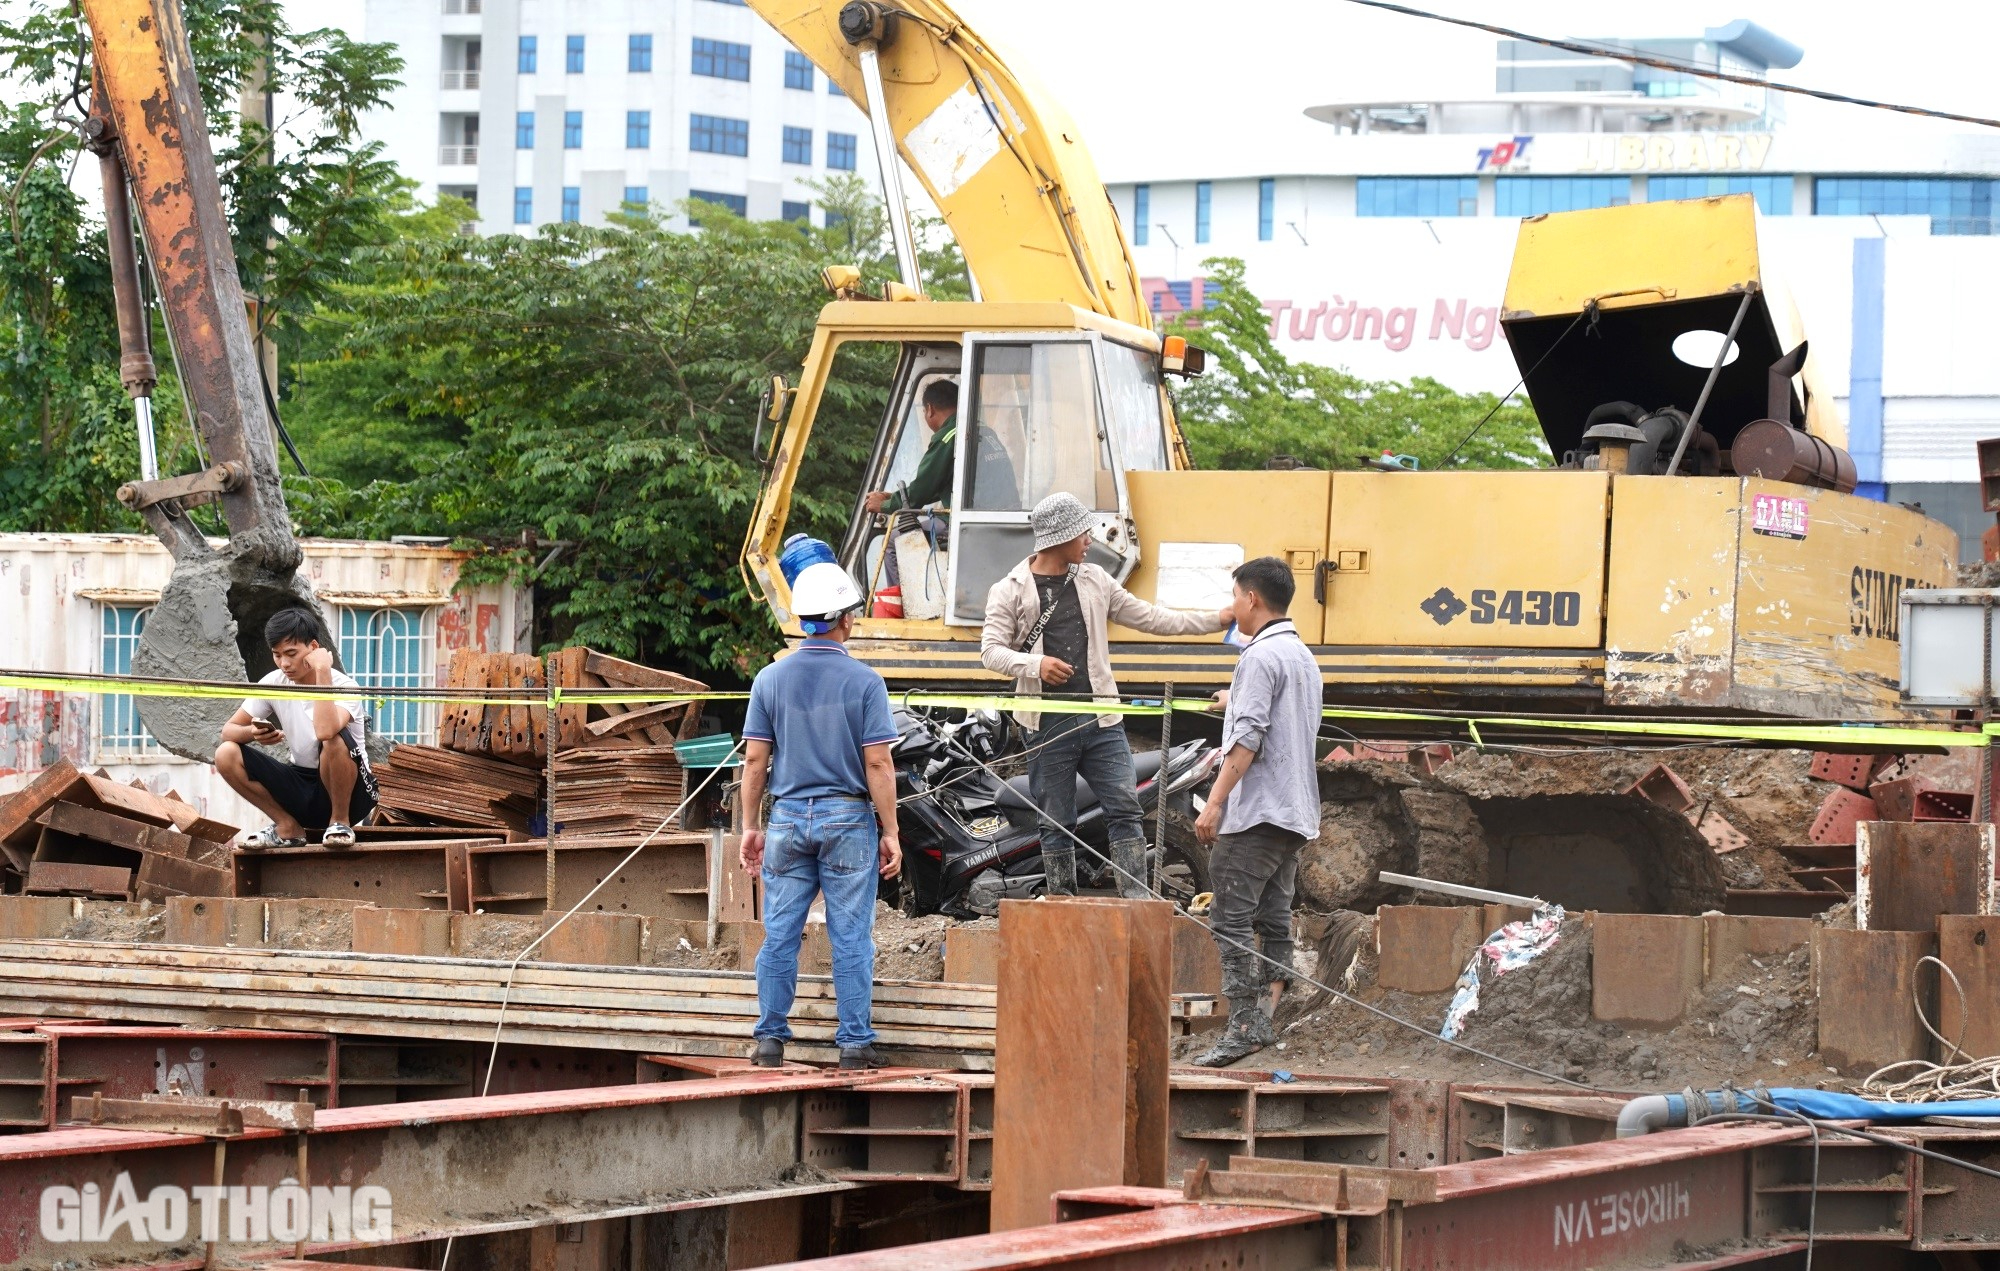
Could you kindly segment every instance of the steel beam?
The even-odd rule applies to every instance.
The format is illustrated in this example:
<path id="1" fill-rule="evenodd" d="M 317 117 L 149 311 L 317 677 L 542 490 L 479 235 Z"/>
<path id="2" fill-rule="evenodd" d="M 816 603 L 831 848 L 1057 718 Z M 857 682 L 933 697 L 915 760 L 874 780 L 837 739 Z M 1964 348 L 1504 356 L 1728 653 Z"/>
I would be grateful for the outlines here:
<path id="1" fill-rule="evenodd" d="M 900 1073 L 779 1072 L 624 1087 L 427 1101 L 322 1111 L 304 1140 L 305 1178 L 300 1178 L 300 1135 L 256 1128 L 219 1144 L 224 1186 L 275 1188 L 289 1178 L 311 1185 L 386 1188 L 392 1208 L 392 1240 L 398 1243 L 853 1188 L 799 1169 L 803 1104 L 817 1094 Z M 0 1139 L 0 1265 L 23 1270 L 134 1262 L 165 1264 L 202 1254 L 192 1228 L 180 1248 L 136 1240 L 125 1225 L 93 1245 L 53 1241 L 43 1235 L 39 1205 L 45 1187 L 95 1188 L 108 1200 L 124 1174 L 141 1201 L 161 1186 L 190 1189 L 215 1183 L 219 1143 L 198 1135 L 75 1127 Z M 251 1238 L 222 1246 L 232 1259 L 289 1255 L 292 1244 Z M 330 1228 L 308 1241 L 307 1252 L 330 1252 L 359 1242 L 339 1239 Z"/>
<path id="2" fill-rule="evenodd" d="M 1752 1212 L 1752 1165 L 1757 1153 L 1806 1139 L 1804 1129 L 1735 1126 L 1693 1129 L 1434 1168 L 1434 1202 L 1369 1202 L 1357 1186 L 1353 1208 L 1334 1213 L 1233 1204 L 1191 1205 L 1174 1190 L 1108 1188 L 1058 1194 L 1055 1216 L 1076 1218 L 1049 1226 L 798 1264 L 826 1271 L 994 1271 L 1059 1264 L 1107 1268 L 1195 1268 L 1244 1265 L 1275 1271 L 1333 1266 L 1424 1271 L 1477 1267 L 1485 1271 L 1559 1271 L 1584 1268 L 1721 1267 L 1786 1256 L 1804 1246 L 1792 1233 L 1767 1231 Z M 1682 1262 L 1688 1249 L 1728 1247 L 1733 1252 L 1712 1262 Z"/>

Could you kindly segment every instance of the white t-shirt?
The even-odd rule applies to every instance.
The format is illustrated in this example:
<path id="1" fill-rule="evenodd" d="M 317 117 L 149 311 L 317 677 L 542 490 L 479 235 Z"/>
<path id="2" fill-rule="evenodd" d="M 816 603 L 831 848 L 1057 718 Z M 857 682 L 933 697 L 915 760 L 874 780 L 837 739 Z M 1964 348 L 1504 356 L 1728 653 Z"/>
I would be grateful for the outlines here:
<path id="1" fill-rule="evenodd" d="M 314 700 L 282 697 L 268 699 L 253 697 L 242 702 L 242 708 L 254 719 L 274 719 L 283 732 L 295 766 L 316 769 L 319 763 L 321 747 L 313 725 Z M 337 699 L 336 704 L 348 712 L 351 719 L 343 731 L 348 743 L 348 748 L 363 768 L 367 767 L 363 718 L 364 700 L 358 697 Z M 280 670 L 274 669 L 258 682 L 264 685 L 311 688 L 292 681 Z M 334 669 L 329 671 L 332 687 L 358 690 L 358 683 L 341 671 Z"/>

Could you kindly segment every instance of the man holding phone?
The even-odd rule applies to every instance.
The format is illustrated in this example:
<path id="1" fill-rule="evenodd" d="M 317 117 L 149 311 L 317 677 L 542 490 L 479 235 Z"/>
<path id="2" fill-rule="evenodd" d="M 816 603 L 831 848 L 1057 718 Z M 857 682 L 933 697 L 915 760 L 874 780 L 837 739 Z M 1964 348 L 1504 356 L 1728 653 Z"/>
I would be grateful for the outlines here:
<path id="1" fill-rule="evenodd" d="M 318 700 L 284 697 L 246 699 L 223 729 L 214 764 L 226 783 L 274 821 L 269 829 L 245 842 L 249 847 L 294 847 L 306 845 L 310 832 L 318 831 L 324 847 L 353 846 L 353 824 L 366 818 L 376 805 L 375 783 L 365 750 L 363 704 L 356 681 L 333 667 L 333 653 L 319 644 L 317 619 L 301 607 L 279 610 L 266 622 L 265 635 L 276 667 L 259 682 L 272 687 L 355 689 L 354 696 Z M 279 745 L 289 749 L 289 764 L 257 747 Z"/>

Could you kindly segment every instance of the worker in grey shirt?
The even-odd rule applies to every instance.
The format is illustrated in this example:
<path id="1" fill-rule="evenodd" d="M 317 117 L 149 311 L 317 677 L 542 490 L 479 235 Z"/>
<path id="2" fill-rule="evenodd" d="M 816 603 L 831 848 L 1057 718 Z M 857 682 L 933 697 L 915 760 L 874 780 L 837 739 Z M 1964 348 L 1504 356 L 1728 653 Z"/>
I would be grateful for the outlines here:
<path id="1" fill-rule="evenodd" d="M 1234 570 L 1234 607 L 1240 630 L 1253 637 L 1240 658 L 1224 700 L 1223 764 L 1194 829 L 1199 841 L 1213 844 L 1209 867 L 1213 894 L 1209 923 L 1219 948 L 1231 1018 L 1221 1037 L 1193 1063 L 1219 1067 L 1251 1055 L 1277 1040 L 1271 1018 L 1292 966 L 1291 912 L 1301 847 L 1318 836 L 1320 812 L 1314 750 L 1323 702 L 1318 662 L 1286 614 L 1296 588 L 1288 565 L 1273 556 L 1248 561 Z"/>

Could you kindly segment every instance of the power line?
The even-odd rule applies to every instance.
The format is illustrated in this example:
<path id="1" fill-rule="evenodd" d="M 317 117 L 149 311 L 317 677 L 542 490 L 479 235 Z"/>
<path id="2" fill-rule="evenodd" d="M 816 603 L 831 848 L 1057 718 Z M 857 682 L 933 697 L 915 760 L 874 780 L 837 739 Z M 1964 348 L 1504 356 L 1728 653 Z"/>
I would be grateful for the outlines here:
<path id="1" fill-rule="evenodd" d="M 2000 129 L 2000 119 L 1936 110 L 1930 108 L 1870 99 L 1688 64 L 1631 50 L 1579 41 L 1540 36 L 1489 23 L 1432 12 L 1382 0 L 1345 0 L 1346 3 L 1476 30 L 1588 56 L 1607 58 L 1707 79 L 1733 83 L 1832 102 Z"/>

